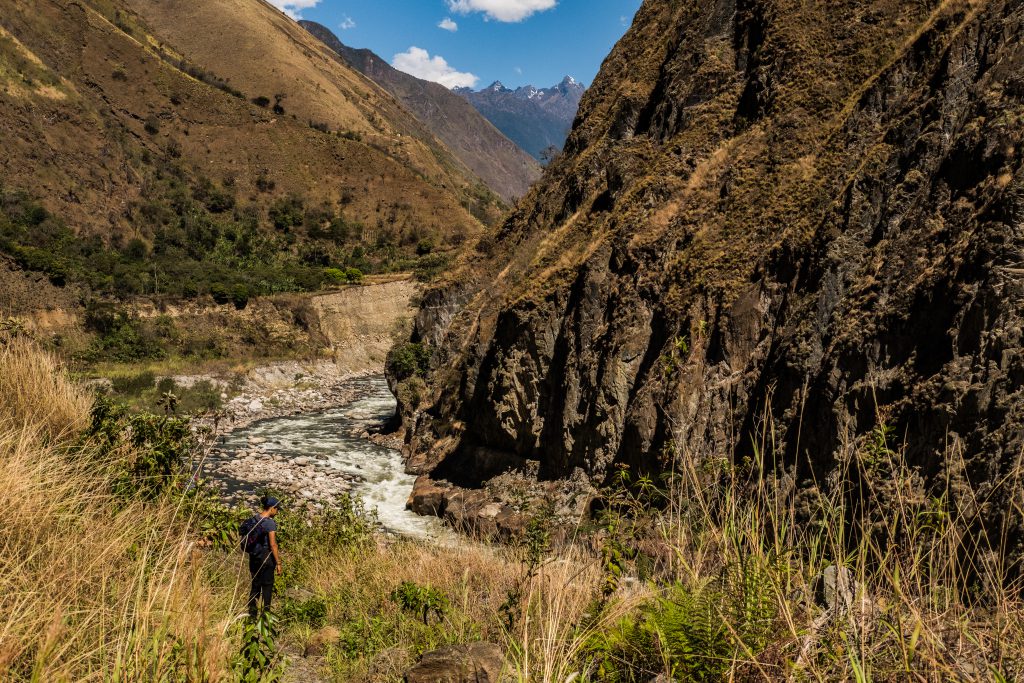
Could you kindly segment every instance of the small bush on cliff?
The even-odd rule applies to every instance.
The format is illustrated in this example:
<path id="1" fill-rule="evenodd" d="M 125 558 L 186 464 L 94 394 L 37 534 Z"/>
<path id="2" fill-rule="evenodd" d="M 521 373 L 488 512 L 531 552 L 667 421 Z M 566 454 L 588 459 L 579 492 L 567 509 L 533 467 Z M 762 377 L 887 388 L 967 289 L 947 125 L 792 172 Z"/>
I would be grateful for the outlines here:
<path id="1" fill-rule="evenodd" d="M 338 268 L 331 267 L 324 269 L 323 273 L 328 281 L 337 284 L 359 284 L 364 278 L 362 271 L 354 267 L 350 267 L 343 270 Z"/>
<path id="2" fill-rule="evenodd" d="M 413 377 L 426 375 L 429 370 L 430 353 L 423 343 L 411 342 L 394 346 L 389 352 L 386 361 L 386 368 L 388 375 L 396 381 L 401 382 Z"/>

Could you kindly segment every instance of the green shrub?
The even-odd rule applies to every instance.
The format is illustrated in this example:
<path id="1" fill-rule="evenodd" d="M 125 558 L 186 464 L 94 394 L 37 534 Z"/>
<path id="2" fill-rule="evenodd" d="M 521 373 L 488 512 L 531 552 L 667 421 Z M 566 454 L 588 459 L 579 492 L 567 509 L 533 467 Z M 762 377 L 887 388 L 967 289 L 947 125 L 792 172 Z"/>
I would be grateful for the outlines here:
<path id="1" fill-rule="evenodd" d="M 101 335 L 109 334 L 115 327 L 117 320 L 116 310 L 112 303 L 91 300 L 85 303 L 84 318 L 84 326 L 86 330 Z"/>
<path id="2" fill-rule="evenodd" d="M 246 308 L 250 297 L 250 291 L 248 286 L 244 284 L 237 284 L 232 288 L 231 295 L 231 300 L 237 310 L 242 310 Z"/>
<path id="3" fill-rule="evenodd" d="M 417 256 L 424 256 L 430 254 L 434 249 L 436 245 L 432 239 L 426 238 L 419 241 L 416 248 L 416 252 Z"/>
<path id="4" fill-rule="evenodd" d="M 229 211 L 235 207 L 235 197 L 231 193 L 224 189 L 213 189 L 203 201 L 204 205 L 209 212 L 216 214 L 223 213 Z"/>
<path id="5" fill-rule="evenodd" d="M 272 192 L 276 186 L 276 182 L 264 173 L 260 173 L 257 177 L 255 184 L 258 191 L 266 193 Z"/>
<path id="6" fill-rule="evenodd" d="M 425 376 L 429 370 L 430 352 L 423 344 L 411 342 L 394 346 L 389 352 L 386 359 L 386 370 L 388 375 L 396 381 L 400 382 L 415 376 Z"/>
<path id="7" fill-rule="evenodd" d="M 379 616 L 370 616 L 366 615 L 347 622 L 341 625 L 339 636 L 328 652 L 328 661 L 339 659 L 346 660 L 355 660 L 372 657 L 389 646 L 396 640 L 396 624 Z"/>
<path id="8" fill-rule="evenodd" d="M 362 271 L 357 268 L 350 267 L 343 270 L 331 267 L 323 269 L 323 273 L 327 281 L 337 284 L 359 284 L 364 278 Z"/>
<path id="9" fill-rule="evenodd" d="M 347 282 L 347 278 L 345 272 L 337 268 L 325 268 L 323 272 L 329 282 L 337 284 L 342 284 Z"/>
<path id="10" fill-rule="evenodd" d="M 290 600 L 285 602 L 281 616 L 285 621 L 290 622 L 306 624 L 315 629 L 322 628 L 327 622 L 328 604 L 323 598 L 315 596 L 300 602 Z"/>
<path id="11" fill-rule="evenodd" d="M 269 218 L 276 229 L 287 232 L 292 228 L 303 224 L 305 214 L 303 201 L 300 198 L 293 196 L 277 200 L 269 209 Z"/>
<path id="12" fill-rule="evenodd" d="M 134 238 L 128 242 L 123 251 L 124 256 L 129 260 L 137 262 L 145 260 L 149 253 L 145 242 L 138 238 Z"/>
<path id="13" fill-rule="evenodd" d="M 218 282 L 213 284 L 210 289 L 210 293 L 215 303 L 222 305 L 227 304 L 231 299 L 231 295 L 227 287 L 223 284 Z"/>
<path id="14" fill-rule="evenodd" d="M 423 282 L 428 282 L 435 279 L 448 269 L 450 265 L 450 258 L 444 254 L 429 254 L 418 258 L 413 270 L 416 279 Z"/>
<path id="15" fill-rule="evenodd" d="M 436 589 L 428 585 L 423 586 L 410 581 L 403 581 L 392 593 L 390 597 L 402 610 L 414 613 L 420 617 L 424 624 L 428 624 L 430 614 L 435 614 L 440 621 L 449 608 L 449 600 Z"/>
<path id="16" fill-rule="evenodd" d="M 113 314 L 106 332 L 95 338 L 86 355 L 88 360 L 96 361 L 131 362 L 160 359 L 167 356 L 167 348 L 159 326 L 147 323 L 128 313 L 118 312 Z M 107 325 L 107 320 L 97 320 L 94 324 Z"/>
<path id="17" fill-rule="evenodd" d="M 111 454 L 117 452 L 128 455 L 128 459 L 118 459 L 121 470 L 115 481 L 115 492 L 125 497 L 153 500 L 187 472 L 186 463 L 197 444 L 187 419 L 149 414 L 130 414 L 127 409 L 103 398 L 98 398 L 92 408 L 90 425 L 85 437 L 100 449 L 100 462 L 112 461 Z M 131 449 L 124 449 L 123 445 L 130 445 Z"/>

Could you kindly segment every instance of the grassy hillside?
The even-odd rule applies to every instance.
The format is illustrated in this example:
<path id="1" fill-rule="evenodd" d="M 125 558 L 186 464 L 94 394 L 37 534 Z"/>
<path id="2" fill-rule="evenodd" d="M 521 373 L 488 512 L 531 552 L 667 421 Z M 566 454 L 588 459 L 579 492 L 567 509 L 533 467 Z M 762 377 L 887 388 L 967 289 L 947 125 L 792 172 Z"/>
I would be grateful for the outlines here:
<path id="1" fill-rule="evenodd" d="M 300 25 L 353 66 L 391 93 L 421 121 L 426 125 L 468 166 L 487 183 L 492 190 L 509 201 L 524 195 L 529 186 L 541 176 L 539 163 L 506 137 L 460 96 L 441 85 L 414 77 L 397 70 L 370 50 L 352 48 L 345 45 L 326 27 L 311 21 L 301 21 Z"/>
<path id="2" fill-rule="evenodd" d="M 271 7 L 255 0 L 176 6 L 172 3 L 138 3 L 139 17 L 128 4 L 104 0 L 75 4 L 2 0 L 0 12 L 0 171 L 3 178 L 0 248 L 24 269 L 47 273 L 55 284 L 79 283 L 88 290 L 125 296 L 167 293 L 188 297 L 242 286 L 256 293 L 315 288 L 332 277 L 323 268 L 378 271 L 415 267 L 416 260 L 432 251 L 434 268 L 446 252 L 479 233 L 501 210 L 500 202 L 432 136 L 388 95 Z M 199 20 L 209 30 L 185 31 Z"/>

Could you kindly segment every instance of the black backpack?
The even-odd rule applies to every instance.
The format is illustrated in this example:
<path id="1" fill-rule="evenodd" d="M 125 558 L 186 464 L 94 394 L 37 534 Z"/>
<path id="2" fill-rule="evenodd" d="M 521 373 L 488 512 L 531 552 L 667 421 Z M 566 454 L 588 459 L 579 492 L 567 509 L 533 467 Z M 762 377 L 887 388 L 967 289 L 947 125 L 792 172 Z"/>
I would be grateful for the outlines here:
<path id="1" fill-rule="evenodd" d="M 262 522 L 264 518 L 260 515 L 255 515 L 242 523 L 239 528 L 240 546 L 243 551 L 251 555 L 259 555 L 264 553 L 267 543 L 268 534 Z"/>

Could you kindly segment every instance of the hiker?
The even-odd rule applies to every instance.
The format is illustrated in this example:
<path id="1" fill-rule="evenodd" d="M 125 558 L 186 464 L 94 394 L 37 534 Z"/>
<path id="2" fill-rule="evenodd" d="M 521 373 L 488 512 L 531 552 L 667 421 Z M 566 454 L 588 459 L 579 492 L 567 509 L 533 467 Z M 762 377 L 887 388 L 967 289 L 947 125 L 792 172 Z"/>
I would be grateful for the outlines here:
<path id="1" fill-rule="evenodd" d="M 248 608 L 250 616 L 255 619 L 258 613 L 269 611 L 274 584 L 274 575 L 283 572 L 276 537 L 277 524 L 273 519 L 279 509 L 280 501 L 272 496 L 266 496 L 261 499 L 262 512 L 252 517 L 242 524 L 239 530 L 243 549 L 249 556 L 249 567 L 251 575 L 251 587 Z M 262 605 L 258 611 L 257 604 L 262 595 Z"/>

